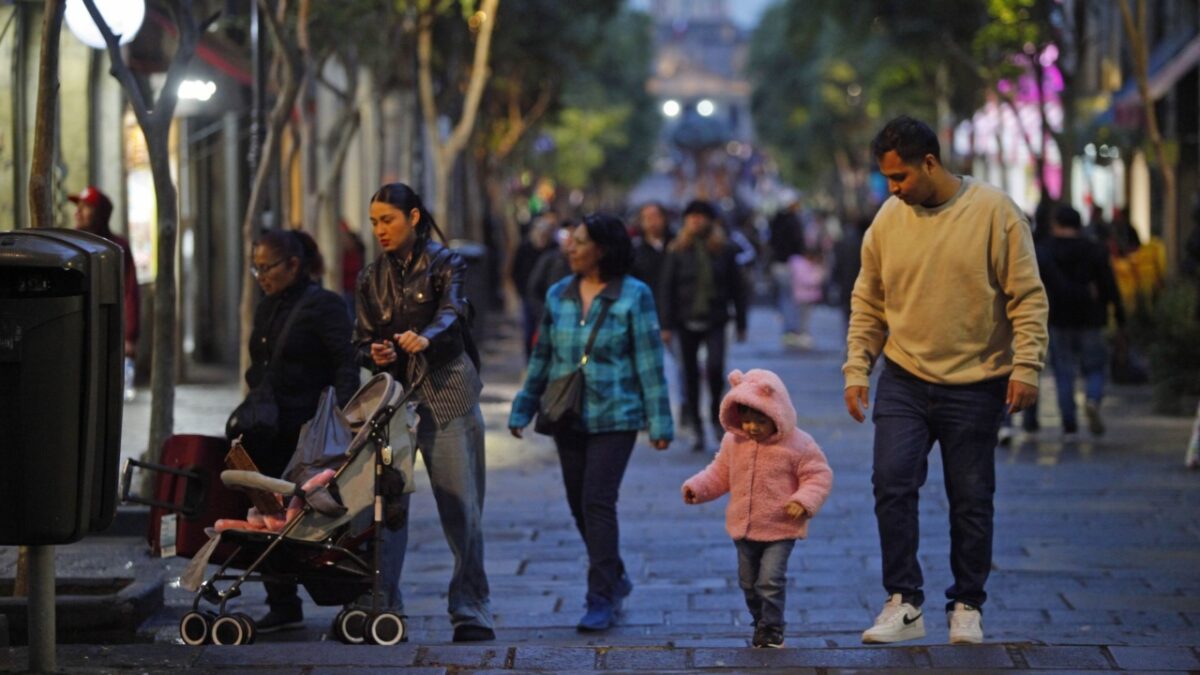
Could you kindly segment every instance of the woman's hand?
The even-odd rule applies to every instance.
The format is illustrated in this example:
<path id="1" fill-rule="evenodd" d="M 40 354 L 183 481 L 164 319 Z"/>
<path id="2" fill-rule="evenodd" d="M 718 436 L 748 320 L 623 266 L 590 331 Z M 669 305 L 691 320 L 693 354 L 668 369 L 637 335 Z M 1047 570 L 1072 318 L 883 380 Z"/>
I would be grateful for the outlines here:
<path id="1" fill-rule="evenodd" d="M 523 439 L 523 429 L 518 427 L 510 427 L 510 432 L 513 437 L 519 439 Z"/>
<path id="2" fill-rule="evenodd" d="M 372 342 L 371 346 L 371 356 L 376 366 L 383 367 L 387 366 L 395 362 L 397 358 L 397 354 L 391 341 Z"/>
<path id="3" fill-rule="evenodd" d="M 398 347 L 410 354 L 414 354 L 423 351 L 429 347 L 430 341 L 426 338 L 410 330 L 400 334 L 395 334 L 394 338 Z"/>
<path id="4" fill-rule="evenodd" d="M 671 441 L 664 439 L 660 439 L 652 441 L 652 445 L 656 450 L 661 451 L 666 450 L 669 446 Z"/>

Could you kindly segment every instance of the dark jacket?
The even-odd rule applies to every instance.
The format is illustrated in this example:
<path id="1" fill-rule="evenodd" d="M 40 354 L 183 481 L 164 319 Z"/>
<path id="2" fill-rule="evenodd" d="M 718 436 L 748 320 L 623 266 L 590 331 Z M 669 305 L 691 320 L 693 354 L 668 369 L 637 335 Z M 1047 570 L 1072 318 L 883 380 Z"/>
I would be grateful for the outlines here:
<path id="1" fill-rule="evenodd" d="M 769 222 L 769 245 L 771 249 L 771 263 L 786 263 L 792 255 L 804 255 L 805 247 L 802 222 L 798 214 L 791 210 L 782 210 L 773 216 Z"/>
<path id="2" fill-rule="evenodd" d="M 538 248 L 526 238 L 519 246 L 513 258 L 511 273 L 511 277 L 517 290 L 522 293 L 528 287 L 529 281 L 539 260 L 547 253 L 558 253 L 559 246 L 552 241 L 546 248 Z"/>
<path id="3" fill-rule="evenodd" d="M 695 249 L 689 249 L 668 251 L 660 279 L 658 303 L 663 330 L 677 330 L 684 327 L 688 320 L 697 285 L 697 262 Z M 707 252 L 712 262 L 714 289 L 714 294 L 707 319 L 711 327 L 724 326 L 730 318 L 729 305 L 733 304 L 737 331 L 744 332 L 747 325 L 747 296 L 744 279 L 736 261 L 736 248 L 727 244 L 718 253 Z"/>
<path id="4" fill-rule="evenodd" d="M 279 476 L 294 450 L 300 428 L 315 412 L 322 391 L 329 386 L 335 386 L 339 405 L 345 404 L 358 389 L 359 375 L 351 342 L 351 326 L 345 304 L 341 297 L 330 291 L 318 288 L 309 280 L 303 279 L 280 293 L 265 297 L 256 308 L 249 347 L 251 364 L 244 377 L 250 388 L 257 387 L 267 375 L 267 367 L 284 326 L 303 294 L 310 288 L 312 294 L 291 325 L 274 371 L 272 388 L 279 411 L 278 437 L 271 447 L 256 447 L 251 442 L 247 447 L 261 470 L 269 475 Z"/>
<path id="5" fill-rule="evenodd" d="M 534 316 L 540 317 L 545 306 L 547 293 L 550 287 L 562 279 L 571 274 L 569 262 L 565 254 L 561 249 L 546 250 L 538 260 L 528 280 L 527 285 L 523 290 L 523 297 Z"/>
<path id="6" fill-rule="evenodd" d="M 668 252 L 669 239 L 665 241 L 662 250 L 658 249 L 646 242 L 642 237 L 636 241 L 634 248 L 634 263 L 631 271 L 632 275 L 649 286 L 657 301 L 661 274 Z"/>
<path id="7" fill-rule="evenodd" d="M 370 346 L 372 342 L 393 339 L 394 335 L 411 330 L 428 339 L 431 345 L 423 352 L 430 373 L 449 363 L 466 351 L 478 369 L 479 357 L 469 333 L 468 325 L 473 314 L 465 294 L 466 263 L 462 256 L 431 240 L 419 245 L 406 269 L 397 256 L 385 252 L 365 269 L 359 281 L 356 298 L 356 319 L 353 338 L 359 365 L 374 372 L 380 371 L 371 357 Z M 398 349 L 398 359 L 387 371 L 407 386 L 408 354 Z"/>
<path id="8" fill-rule="evenodd" d="M 1113 305 L 1118 325 L 1125 325 L 1125 315 L 1107 252 L 1102 245 L 1085 238 L 1052 237 L 1038 246 L 1038 264 L 1049 302 L 1049 325 L 1062 328 L 1102 328 L 1108 323 L 1108 306 Z"/>

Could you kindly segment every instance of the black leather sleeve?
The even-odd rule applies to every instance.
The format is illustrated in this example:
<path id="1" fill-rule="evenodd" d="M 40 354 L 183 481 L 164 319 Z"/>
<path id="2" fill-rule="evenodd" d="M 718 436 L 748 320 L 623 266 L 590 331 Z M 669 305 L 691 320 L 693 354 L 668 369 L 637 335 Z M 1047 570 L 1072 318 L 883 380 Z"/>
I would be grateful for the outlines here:
<path id="1" fill-rule="evenodd" d="M 467 270 L 466 261 L 457 253 L 441 248 L 432 264 L 431 277 L 434 292 L 438 295 L 438 307 L 432 319 L 419 333 L 430 340 L 431 344 L 438 342 L 461 317 L 465 321 L 468 315 L 467 300 L 465 296 L 465 282 Z M 452 339 L 460 339 L 455 334 Z"/>

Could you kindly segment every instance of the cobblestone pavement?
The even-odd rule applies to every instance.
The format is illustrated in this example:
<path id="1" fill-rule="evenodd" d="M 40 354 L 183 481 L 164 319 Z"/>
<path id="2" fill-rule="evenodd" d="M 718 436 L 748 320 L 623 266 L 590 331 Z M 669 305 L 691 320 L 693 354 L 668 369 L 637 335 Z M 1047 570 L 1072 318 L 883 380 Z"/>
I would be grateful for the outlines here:
<path id="1" fill-rule="evenodd" d="M 137 570 L 162 569 L 167 580 L 166 607 L 142 627 L 143 637 L 161 644 L 60 648 L 67 666 L 151 671 L 189 666 L 207 669 L 254 667 L 257 672 L 332 672 L 343 667 L 472 670 L 610 670 L 777 669 L 783 671 L 884 668 L 1132 670 L 1200 670 L 1200 490 L 1200 476 L 1181 467 L 1189 420 L 1153 416 L 1146 387 L 1114 387 L 1105 404 L 1109 431 L 1101 439 L 1061 440 L 1050 378 L 1043 380 L 1042 435 L 999 449 L 994 564 L 984 622 L 988 645 L 972 648 L 948 647 L 945 622 L 930 611 L 927 638 L 901 648 L 863 648 L 858 639 L 884 599 L 870 485 L 871 425 L 851 422 L 842 405 L 840 368 L 843 339 L 838 315 L 831 310 L 815 314 L 817 345 L 808 352 L 784 350 L 773 313 L 753 311 L 749 342 L 732 346 L 729 367 L 775 369 L 788 385 L 802 426 L 822 445 L 836 474 L 833 494 L 790 559 L 787 607 L 787 650 L 747 650 L 751 628 L 735 578 L 736 555 L 723 529 L 724 501 L 687 507 L 678 495 L 681 482 L 706 464 L 712 454 L 690 451 L 686 437 L 661 454 L 641 443 L 636 451 L 620 495 L 622 550 L 635 587 L 619 625 L 603 635 L 581 635 L 572 628 L 582 612 L 586 556 L 565 504 L 554 450 L 547 440 L 531 432 L 523 442 L 509 437 L 505 427 L 509 403 L 521 380 L 517 341 L 503 335 L 486 345 L 484 410 L 488 425 L 488 494 L 485 512 L 486 556 L 499 641 L 485 646 L 450 645 L 445 593 L 451 562 L 422 469 L 412 509 L 412 535 L 404 579 L 411 642 L 399 648 L 349 648 L 323 643 L 335 609 L 306 602 L 306 630 L 262 637 L 253 647 L 185 649 L 174 645 L 177 619 L 190 604 L 190 596 L 173 585 L 185 560 L 150 561 L 132 555 Z M 940 589 L 949 585 L 947 509 L 936 448 L 921 503 L 923 563 L 930 609 L 940 608 Z M 214 433 L 237 398 L 236 384 L 180 386 L 178 432 Z M 126 408 L 127 453 L 135 454 L 148 405 L 142 400 Z M 263 612 L 261 591 L 253 589 L 238 602 L 253 615 Z M 22 658 L 23 649 L 0 650 L 0 670 Z M 71 550 L 87 544 L 60 548 L 60 571 L 74 564 Z"/>

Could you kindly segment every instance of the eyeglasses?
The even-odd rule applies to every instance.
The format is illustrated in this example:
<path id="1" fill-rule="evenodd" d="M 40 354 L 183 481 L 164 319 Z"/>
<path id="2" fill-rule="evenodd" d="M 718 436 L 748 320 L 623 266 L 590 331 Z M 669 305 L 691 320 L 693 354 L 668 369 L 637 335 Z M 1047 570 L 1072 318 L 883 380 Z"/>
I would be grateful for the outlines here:
<path id="1" fill-rule="evenodd" d="M 272 269 L 285 261 L 287 258 L 283 258 L 261 267 L 251 264 L 250 268 L 250 272 L 253 278 L 257 279 L 266 274 Z"/>

